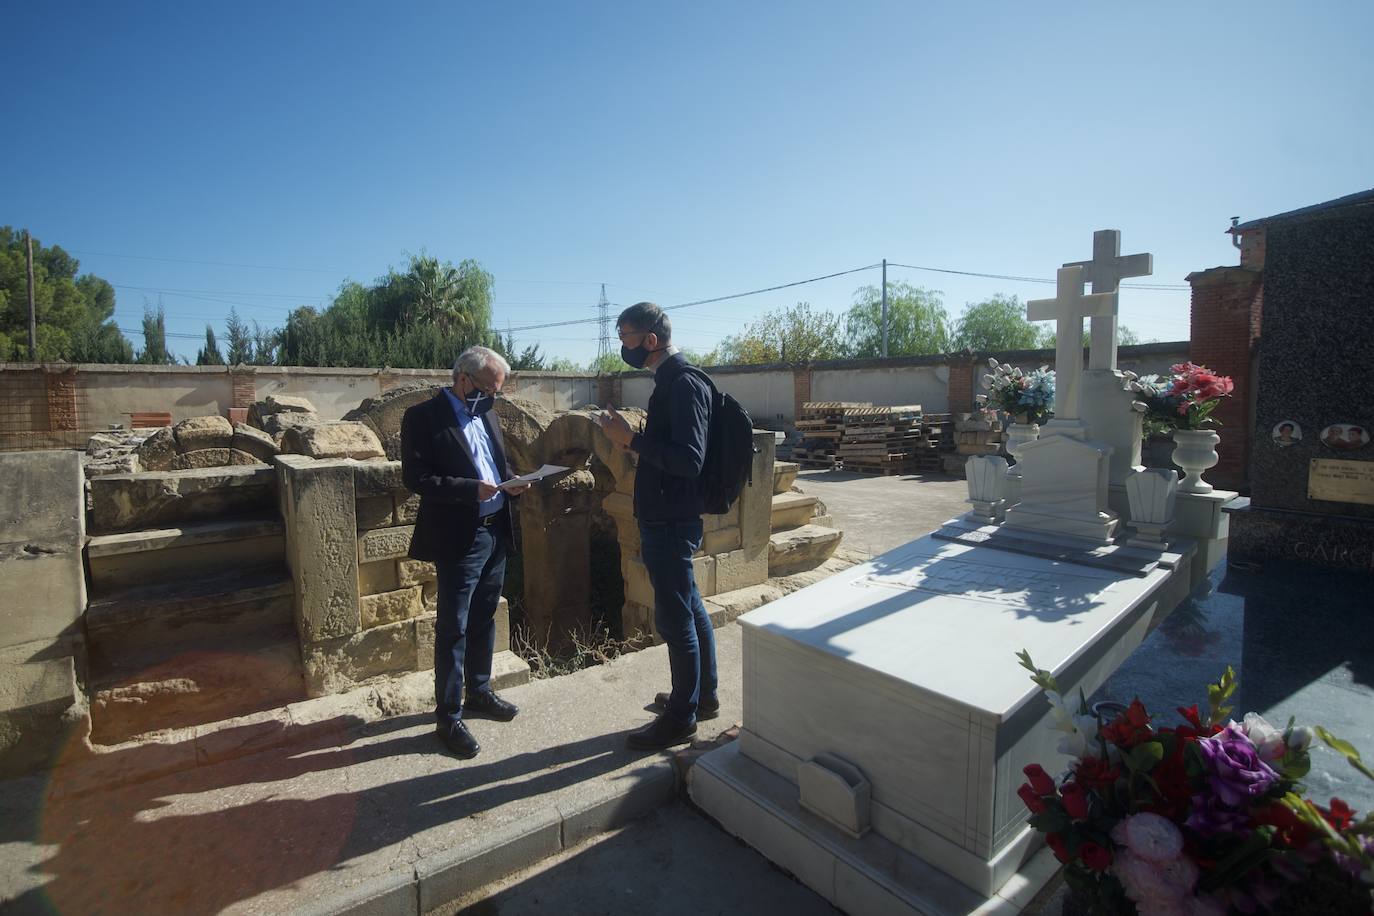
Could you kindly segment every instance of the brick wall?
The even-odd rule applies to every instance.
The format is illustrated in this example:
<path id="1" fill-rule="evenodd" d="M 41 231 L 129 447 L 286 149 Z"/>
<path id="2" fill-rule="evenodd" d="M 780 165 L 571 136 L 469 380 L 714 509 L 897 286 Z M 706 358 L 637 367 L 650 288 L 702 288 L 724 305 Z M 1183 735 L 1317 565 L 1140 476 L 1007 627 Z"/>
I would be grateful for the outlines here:
<path id="1" fill-rule="evenodd" d="M 622 383 L 620 375 L 599 375 L 596 380 L 596 402 L 603 407 L 612 406 L 623 406 L 622 397 Z"/>
<path id="2" fill-rule="evenodd" d="M 973 390 L 975 367 L 972 361 L 952 358 L 949 364 L 948 396 L 949 410 L 951 414 L 970 412 L 974 411 L 974 394 Z"/>
<path id="3" fill-rule="evenodd" d="M 794 411 L 793 416 L 799 418 L 802 414 L 802 405 L 811 400 L 812 374 L 812 369 L 808 366 L 793 369 Z"/>
<path id="4" fill-rule="evenodd" d="M 76 430 L 80 428 L 77 398 L 76 370 L 48 373 L 45 375 L 46 385 L 48 420 L 49 429 L 55 431 Z"/>
<path id="5" fill-rule="evenodd" d="M 1222 401 L 1213 415 L 1221 423 L 1218 465 L 1206 474 L 1206 479 L 1217 487 L 1247 490 L 1255 380 L 1252 376 L 1256 343 L 1259 337 L 1263 284 L 1262 271 L 1245 266 L 1215 268 L 1190 274 L 1186 279 L 1192 285 L 1189 360 L 1232 378 L 1235 388 L 1231 397 Z"/>
<path id="6" fill-rule="evenodd" d="M 255 374 L 251 371 L 245 371 L 231 370 L 232 400 L 231 407 L 245 409 L 251 406 L 257 399 Z"/>

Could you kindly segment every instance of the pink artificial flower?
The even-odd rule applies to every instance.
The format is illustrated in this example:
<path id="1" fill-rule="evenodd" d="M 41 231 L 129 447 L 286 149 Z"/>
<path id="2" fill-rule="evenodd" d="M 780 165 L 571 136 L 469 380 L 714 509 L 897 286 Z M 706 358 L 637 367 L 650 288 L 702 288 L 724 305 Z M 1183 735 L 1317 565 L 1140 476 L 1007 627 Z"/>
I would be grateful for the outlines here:
<path id="1" fill-rule="evenodd" d="M 1112 839 L 1146 861 L 1157 864 L 1163 864 L 1178 858 L 1183 850 L 1184 839 L 1182 833 L 1172 821 L 1160 815 L 1149 812 L 1141 812 L 1123 819 L 1111 831 Z"/>

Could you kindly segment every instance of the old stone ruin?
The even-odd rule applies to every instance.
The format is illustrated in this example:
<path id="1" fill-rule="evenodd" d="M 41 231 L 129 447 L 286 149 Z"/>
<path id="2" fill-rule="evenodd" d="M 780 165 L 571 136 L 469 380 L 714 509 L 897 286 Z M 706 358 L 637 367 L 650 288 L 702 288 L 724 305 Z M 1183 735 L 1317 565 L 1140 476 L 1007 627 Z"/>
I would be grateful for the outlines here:
<path id="1" fill-rule="evenodd" d="M 74 762 L 140 760 L 166 770 L 205 761 L 117 753 L 127 748 L 193 748 L 202 758 L 247 753 L 287 738 L 298 702 L 369 685 L 384 697 L 385 685 L 433 667 L 434 567 L 405 558 L 418 502 L 401 484 L 398 431 L 404 410 L 437 390 L 423 387 L 394 390 L 364 402 L 341 421 L 321 420 L 303 399 L 272 397 L 253 406 L 246 424 L 206 416 L 150 430 L 116 430 L 93 437 L 88 453 L 54 451 L 0 454 L 4 535 L 0 556 L 5 592 L 0 611 L 0 776 Z M 529 639 L 552 653 L 597 627 L 617 638 L 653 639 L 652 591 L 642 563 L 632 508 L 634 458 L 606 441 L 587 410 L 552 411 L 511 397 L 497 404 L 512 462 L 521 473 L 546 463 L 568 466 L 568 474 L 535 487 L 518 501 L 522 551 L 506 588 Z M 832 571 L 840 536 L 816 498 L 795 490 L 796 465 L 774 462 L 774 434 L 757 432 L 753 483 L 728 515 L 707 517 L 705 543 L 695 562 L 698 582 L 717 626 Z M 529 664 L 511 649 L 511 609 L 504 599 L 498 612 L 497 683 L 508 686 L 530 678 Z M 380 702 L 387 713 L 420 711 Z"/>

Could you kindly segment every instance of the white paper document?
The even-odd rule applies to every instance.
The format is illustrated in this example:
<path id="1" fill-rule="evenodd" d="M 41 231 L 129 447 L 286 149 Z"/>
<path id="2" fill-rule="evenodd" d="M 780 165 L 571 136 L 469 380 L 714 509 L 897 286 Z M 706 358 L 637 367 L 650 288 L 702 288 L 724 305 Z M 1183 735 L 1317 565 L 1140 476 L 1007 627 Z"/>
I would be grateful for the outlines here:
<path id="1" fill-rule="evenodd" d="M 550 465 L 546 464 L 532 473 L 509 479 L 503 482 L 498 486 L 498 490 L 505 491 L 526 484 L 532 484 L 542 479 L 568 471 L 568 467 Z"/>

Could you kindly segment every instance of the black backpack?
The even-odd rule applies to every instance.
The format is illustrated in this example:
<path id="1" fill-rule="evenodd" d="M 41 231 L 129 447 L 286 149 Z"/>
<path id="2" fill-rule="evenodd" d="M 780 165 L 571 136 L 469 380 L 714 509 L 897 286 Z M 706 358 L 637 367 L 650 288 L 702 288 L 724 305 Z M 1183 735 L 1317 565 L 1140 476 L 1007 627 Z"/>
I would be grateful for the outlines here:
<path id="1" fill-rule="evenodd" d="M 725 514 L 736 501 L 746 485 L 752 484 L 753 455 L 758 451 L 753 444 L 753 423 L 747 411 L 729 394 L 720 392 L 708 374 L 693 366 L 684 367 L 705 382 L 712 393 L 711 411 L 706 452 L 701 479 L 706 514 Z"/>

